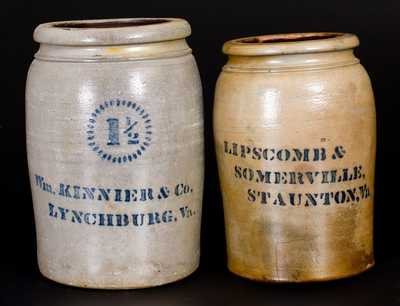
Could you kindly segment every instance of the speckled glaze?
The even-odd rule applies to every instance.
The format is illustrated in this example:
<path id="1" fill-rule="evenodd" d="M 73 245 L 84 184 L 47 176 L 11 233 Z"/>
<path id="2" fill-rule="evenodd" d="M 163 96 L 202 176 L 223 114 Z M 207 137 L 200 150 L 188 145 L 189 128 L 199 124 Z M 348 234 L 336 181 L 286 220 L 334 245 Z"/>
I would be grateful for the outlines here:
<path id="1" fill-rule="evenodd" d="M 338 33 L 302 33 L 298 34 L 269 35 L 239 39 L 225 43 L 223 51 L 230 57 L 217 82 L 214 109 L 214 131 L 220 179 L 223 196 L 229 269 L 238 275 L 255 280 L 269 282 L 304 282 L 337 279 L 357 274 L 373 267 L 373 203 L 375 148 L 376 143 L 374 99 L 369 77 L 352 51 L 360 43 L 355 35 Z"/>
<path id="2" fill-rule="evenodd" d="M 203 123 L 201 86 L 197 66 L 185 39 L 190 33 L 190 26 L 185 20 L 171 18 L 153 19 L 134 19 L 73 21 L 42 24 L 35 29 L 34 39 L 41 44 L 28 73 L 26 97 L 27 142 L 29 167 L 36 225 L 39 269 L 43 275 L 57 282 L 80 287 L 116 289 L 150 287 L 172 282 L 186 277 L 198 267 L 200 250 L 199 246 L 203 179 Z"/>

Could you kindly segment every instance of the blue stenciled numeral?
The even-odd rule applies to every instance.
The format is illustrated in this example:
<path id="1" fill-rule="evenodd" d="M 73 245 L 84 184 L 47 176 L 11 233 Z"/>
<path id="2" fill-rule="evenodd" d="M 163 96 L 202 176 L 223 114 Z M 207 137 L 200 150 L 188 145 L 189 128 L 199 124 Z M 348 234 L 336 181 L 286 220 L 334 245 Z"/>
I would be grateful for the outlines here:
<path id="1" fill-rule="evenodd" d="M 119 140 L 119 120 L 115 118 L 109 118 L 107 119 L 108 127 L 108 140 L 107 145 L 120 145 Z"/>
<path id="2" fill-rule="evenodd" d="M 120 145 L 119 138 L 119 119 L 115 118 L 109 118 L 107 119 L 108 127 L 108 140 L 107 145 Z M 128 139 L 127 144 L 138 144 L 139 142 L 139 134 L 134 131 L 134 128 L 138 122 L 137 121 L 133 122 L 132 122 L 131 118 L 127 117 L 127 127 L 123 132 L 123 134 L 127 136 Z"/>
<path id="3" fill-rule="evenodd" d="M 137 144 L 139 143 L 138 136 L 139 138 L 139 134 L 135 132 L 134 131 L 133 129 L 138 122 L 136 121 L 132 123 L 131 118 L 127 117 L 127 127 L 124 131 L 123 133 L 127 135 L 128 139 L 128 144 Z"/>

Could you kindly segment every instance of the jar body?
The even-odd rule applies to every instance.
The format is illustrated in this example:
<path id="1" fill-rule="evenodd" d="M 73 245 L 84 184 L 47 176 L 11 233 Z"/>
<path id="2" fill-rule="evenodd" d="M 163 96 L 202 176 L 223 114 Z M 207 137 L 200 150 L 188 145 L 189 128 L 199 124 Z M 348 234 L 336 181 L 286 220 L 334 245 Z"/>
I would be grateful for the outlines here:
<path id="1" fill-rule="evenodd" d="M 203 179 L 203 124 L 201 87 L 197 66 L 191 54 L 162 58 L 81 62 L 73 61 L 33 60 L 28 76 L 26 102 L 28 159 L 36 225 L 39 268 L 46 277 L 62 283 L 81 287 L 100 288 L 136 288 L 160 285 L 180 279 L 190 274 L 198 267 L 200 248 L 199 244 Z"/>
<path id="2" fill-rule="evenodd" d="M 231 69 L 229 61 L 217 83 L 214 110 L 214 131 L 219 172 L 223 198 L 228 255 L 228 266 L 231 271 L 244 277 L 261 281 L 300 282 L 336 279 L 360 273 L 373 265 L 373 199 L 375 152 L 375 112 L 373 95 L 369 78 L 362 66 L 356 62 L 351 64 L 320 67 L 290 67 L 286 69 Z M 285 55 L 289 62 L 298 55 Z M 247 66 L 246 59 L 241 59 L 241 65 Z"/>

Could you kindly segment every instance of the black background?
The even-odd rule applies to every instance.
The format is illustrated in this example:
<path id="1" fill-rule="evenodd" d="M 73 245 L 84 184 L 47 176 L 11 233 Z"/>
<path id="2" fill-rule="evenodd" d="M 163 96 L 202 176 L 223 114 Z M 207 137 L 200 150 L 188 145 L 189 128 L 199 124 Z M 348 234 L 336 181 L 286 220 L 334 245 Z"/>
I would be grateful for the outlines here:
<path id="1" fill-rule="evenodd" d="M 118 305 L 195 305 L 209 304 L 238 305 L 264 304 L 269 305 L 400 305 L 399 153 L 398 138 L 399 95 L 400 1 L 342 1 L 336 0 L 280 1 L 178 1 L 174 0 L 154 1 L 38 1 L 26 2 L 15 0 L 1 4 L 1 68 L 2 100 L 0 104 L 1 209 L 0 213 L 1 245 L 0 304 L 9 305 Z M 59 20 L 113 18 L 119 17 L 183 17 L 191 23 L 192 35 L 188 40 L 199 66 L 204 92 L 206 158 L 201 267 L 194 275 L 180 282 L 157 288 L 128 291 L 103 291 L 85 290 L 58 285 L 40 276 L 36 262 L 34 226 L 25 148 L 24 93 L 26 75 L 29 65 L 38 46 L 32 39 L 32 31 L 40 23 Z M 226 268 L 223 216 L 212 136 L 212 111 L 214 86 L 220 70 L 226 59 L 220 50 L 224 41 L 234 38 L 262 34 L 311 31 L 339 31 L 356 33 L 362 42 L 356 53 L 369 73 L 375 92 L 378 122 L 378 144 L 375 201 L 375 241 L 376 267 L 363 275 L 350 279 L 326 283 L 302 285 L 265 285 L 243 280 L 229 273 Z"/>

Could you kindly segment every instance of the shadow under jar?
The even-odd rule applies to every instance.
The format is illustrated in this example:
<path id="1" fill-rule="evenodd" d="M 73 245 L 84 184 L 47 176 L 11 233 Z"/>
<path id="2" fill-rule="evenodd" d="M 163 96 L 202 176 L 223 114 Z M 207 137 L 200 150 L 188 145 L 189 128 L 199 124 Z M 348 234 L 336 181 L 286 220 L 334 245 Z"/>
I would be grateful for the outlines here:
<path id="1" fill-rule="evenodd" d="M 352 51 L 360 43 L 355 35 L 340 33 L 301 33 L 259 36 L 234 40 L 225 43 L 223 51 L 230 57 L 217 81 L 214 109 L 214 131 L 220 180 L 223 196 L 229 270 L 238 275 L 255 280 L 269 282 L 306 282 L 336 279 L 358 274 L 373 266 L 373 198 L 376 132 L 374 99 L 369 77 Z"/>
<path id="2" fill-rule="evenodd" d="M 198 267 L 200 250 L 199 242 L 203 180 L 203 119 L 201 86 L 197 66 L 185 39 L 190 33 L 190 26 L 184 19 L 160 18 L 57 22 L 40 25 L 35 31 L 34 39 L 41 44 L 28 73 L 26 97 L 27 135 L 28 157 L 36 226 L 39 268 L 43 275 L 58 282 L 79 287 L 118 289 L 156 286 L 182 279 L 190 274 Z"/>

